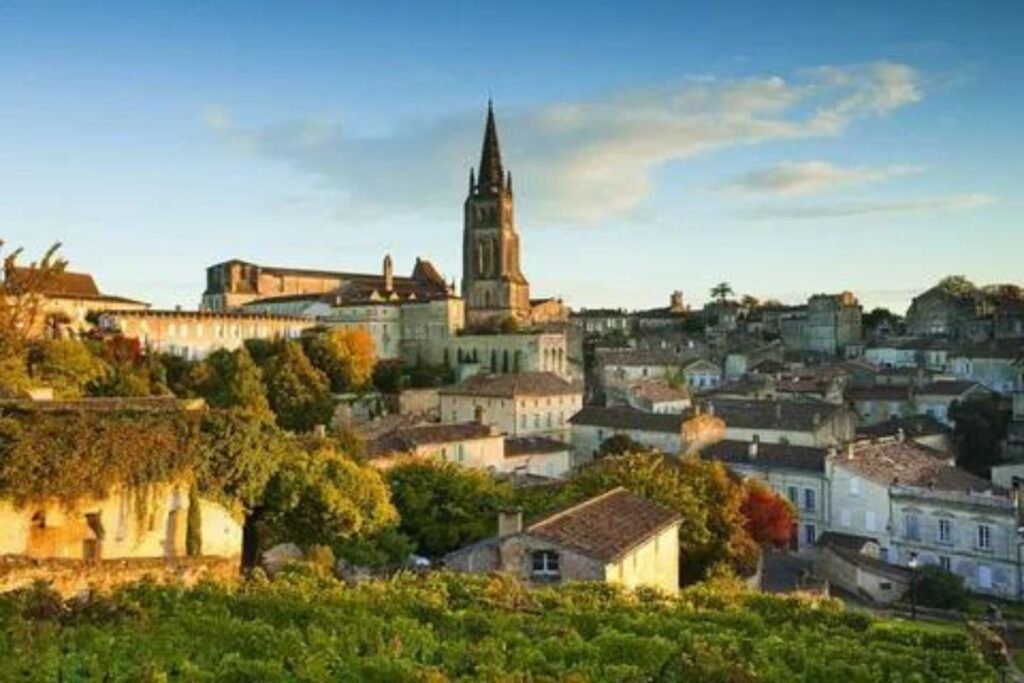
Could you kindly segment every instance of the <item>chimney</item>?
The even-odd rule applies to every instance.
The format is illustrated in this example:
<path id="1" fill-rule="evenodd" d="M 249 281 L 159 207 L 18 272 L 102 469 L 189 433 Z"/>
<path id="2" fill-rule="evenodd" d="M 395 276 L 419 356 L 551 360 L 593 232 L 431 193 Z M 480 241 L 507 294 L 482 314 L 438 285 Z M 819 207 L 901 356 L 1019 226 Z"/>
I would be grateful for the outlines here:
<path id="1" fill-rule="evenodd" d="M 504 538 L 516 534 L 521 533 L 523 529 L 523 517 L 521 508 L 515 508 L 499 511 L 498 520 L 498 538 Z"/>
<path id="2" fill-rule="evenodd" d="M 486 420 L 486 412 L 485 408 L 481 405 L 477 405 L 474 409 L 474 420 L 479 424 L 485 424 Z"/>
<path id="3" fill-rule="evenodd" d="M 385 292 L 392 292 L 394 288 L 393 275 L 393 263 L 390 254 L 386 254 L 383 263 L 383 273 Z"/>

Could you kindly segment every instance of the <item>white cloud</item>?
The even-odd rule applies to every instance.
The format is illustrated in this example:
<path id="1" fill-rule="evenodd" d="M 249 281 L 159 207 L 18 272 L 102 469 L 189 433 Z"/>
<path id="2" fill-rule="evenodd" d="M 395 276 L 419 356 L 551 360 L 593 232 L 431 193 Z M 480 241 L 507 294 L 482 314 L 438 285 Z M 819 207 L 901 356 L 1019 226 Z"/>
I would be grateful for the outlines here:
<path id="1" fill-rule="evenodd" d="M 924 166 L 898 165 L 879 167 L 840 167 L 824 161 L 807 161 L 805 162 L 785 162 L 766 168 L 755 170 L 742 175 L 728 184 L 727 188 L 748 193 L 768 193 L 786 196 L 806 195 L 828 191 L 840 186 L 883 181 L 893 177 L 923 172 Z"/>
<path id="2" fill-rule="evenodd" d="M 750 220 L 843 218 L 877 214 L 892 214 L 973 209 L 988 205 L 996 201 L 994 196 L 978 193 L 895 201 L 874 201 L 826 204 L 763 207 L 746 212 L 742 215 Z"/>
<path id="3" fill-rule="evenodd" d="M 630 92 L 591 101 L 565 102 L 527 111 L 497 111 L 506 165 L 514 173 L 517 192 L 528 199 L 519 204 L 532 222 L 550 225 L 586 224 L 624 216 L 638 209 L 651 192 L 651 173 L 663 164 L 720 149 L 791 139 L 837 135 L 856 119 L 886 114 L 921 99 L 918 73 L 902 64 L 880 63 L 842 67 L 832 66 L 798 72 L 791 80 L 776 76 L 735 79 L 690 79 L 673 88 Z M 208 127 L 236 147 L 287 163 L 322 180 L 332 193 L 345 197 L 341 210 L 349 215 L 453 215 L 465 191 L 467 167 L 476 163 L 482 129 L 482 111 L 431 121 L 407 122 L 387 136 L 364 137 L 334 121 L 295 121 L 262 128 L 239 127 L 223 109 L 213 108 L 205 115 Z"/>

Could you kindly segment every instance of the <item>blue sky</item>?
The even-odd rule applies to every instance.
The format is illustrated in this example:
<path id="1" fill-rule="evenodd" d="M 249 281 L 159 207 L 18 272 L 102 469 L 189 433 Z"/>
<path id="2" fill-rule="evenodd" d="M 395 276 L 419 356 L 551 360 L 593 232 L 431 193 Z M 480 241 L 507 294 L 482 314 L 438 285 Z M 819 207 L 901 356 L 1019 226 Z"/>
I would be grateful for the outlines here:
<path id="1" fill-rule="evenodd" d="M 299 267 L 376 270 L 385 251 L 407 272 L 417 255 L 432 259 L 450 279 L 460 277 L 461 211 L 469 166 L 477 162 L 486 98 L 494 97 L 506 166 L 513 171 L 524 269 L 537 295 L 562 295 L 572 306 L 661 306 L 674 288 L 699 304 L 714 283 L 727 279 L 739 292 L 796 301 L 815 291 L 854 290 L 866 305 L 906 306 L 910 296 L 947 273 L 963 273 L 979 282 L 1021 281 L 1024 246 L 1019 185 L 1024 169 L 1024 52 L 1018 43 L 1024 3 L 1016 2 L 455 2 L 47 2 L 0 2 L 0 237 L 35 254 L 57 240 L 75 269 L 92 271 L 105 291 L 170 305 L 197 305 L 207 265 L 233 257 Z"/>

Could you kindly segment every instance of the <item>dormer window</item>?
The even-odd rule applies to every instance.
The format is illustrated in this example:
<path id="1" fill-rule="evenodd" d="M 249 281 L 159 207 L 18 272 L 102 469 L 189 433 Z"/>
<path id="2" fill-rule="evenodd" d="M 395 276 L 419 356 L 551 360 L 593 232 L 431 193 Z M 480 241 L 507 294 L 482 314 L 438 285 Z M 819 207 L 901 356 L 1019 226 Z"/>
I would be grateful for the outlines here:
<path id="1" fill-rule="evenodd" d="M 550 550 L 538 550 L 531 553 L 531 577 L 533 580 L 548 581 L 557 581 L 561 579 L 560 568 L 560 560 L 559 555 L 556 551 Z"/>

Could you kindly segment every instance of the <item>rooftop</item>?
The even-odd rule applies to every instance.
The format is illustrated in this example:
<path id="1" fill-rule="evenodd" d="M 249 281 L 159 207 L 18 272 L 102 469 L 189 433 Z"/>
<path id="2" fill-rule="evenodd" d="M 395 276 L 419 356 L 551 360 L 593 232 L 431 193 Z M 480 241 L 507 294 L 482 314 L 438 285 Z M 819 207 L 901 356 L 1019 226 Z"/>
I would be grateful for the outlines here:
<path id="1" fill-rule="evenodd" d="M 702 458 L 716 460 L 729 464 L 740 465 L 757 468 L 775 468 L 800 470 L 822 474 L 825 470 L 825 460 L 828 453 L 828 449 L 759 442 L 756 447 L 756 453 L 752 452 L 752 443 L 733 440 L 724 440 L 706 447 L 701 453 Z"/>
<path id="2" fill-rule="evenodd" d="M 638 382 L 630 387 L 631 393 L 636 397 L 646 399 L 652 403 L 656 403 L 685 401 L 691 398 L 689 392 L 683 387 L 676 388 L 665 383 L 653 380 Z"/>
<path id="3" fill-rule="evenodd" d="M 584 555 L 607 562 L 614 562 L 642 543 L 679 521 L 680 516 L 649 500 L 620 487 L 612 490 L 548 517 L 526 528 L 528 534 L 568 547 Z"/>
<path id="4" fill-rule="evenodd" d="M 788 431 L 815 431 L 823 424 L 839 416 L 845 410 L 841 407 L 832 404 L 813 402 L 754 400 L 716 398 L 708 402 L 708 410 L 724 420 L 727 428 L 732 427 L 744 429 L 768 429 Z"/>
<path id="5" fill-rule="evenodd" d="M 571 450 L 571 446 L 563 441 L 542 436 L 509 437 L 505 439 L 505 458 L 532 455 L 558 453 Z"/>
<path id="6" fill-rule="evenodd" d="M 59 299 L 80 299 L 129 304 L 144 305 L 143 302 L 123 297 L 109 295 L 101 293 L 92 276 L 86 273 L 64 271 L 54 274 L 42 293 L 47 297 Z M 13 267 L 6 272 L 4 282 L 4 290 L 17 292 L 22 285 L 29 286 L 35 269 L 28 267 Z"/>
<path id="7" fill-rule="evenodd" d="M 476 422 L 451 424 L 436 424 L 432 423 L 400 427 L 376 436 L 367 445 L 367 453 L 371 456 L 408 452 L 424 446 L 439 445 L 498 436 L 490 426 Z"/>
<path id="8" fill-rule="evenodd" d="M 511 398 L 522 396 L 549 396 L 582 394 L 582 388 L 550 372 L 531 372 L 523 373 L 474 375 L 457 385 L 443 388 L 438 391 L 442 395 L 466 395 Z"/>
<path id="9" fill-rule="evenodd" d="M 597 354 L 600 362 L 605 365 L 636 366 L 667 366 L 680 367 L 685 359 L 684 357 L 671 351 L 657 350 L 627 349 L 598 349 Z"/>
<path id="10" fill-rule="evenodd" d="M 847 452 L 837 457 L 836 464 L 881 484 L 920 487 L 949 491 L 977 492 L 994 489 L 991 482 L 954 466 L 946 455 L 907 440 L 860 441 L 847 448 Z"/>
<path id="11" fill-rule="evenodd" d="M 611 429 L 644 431 L 677 434 L 681 434 L 683 423 L 687 418 L 688 414 L 667 414 L 651 413 L 624 406 L 607 407 L 593 406 L 585 406 L 570 418 L 569 422 L 574 425 L 604 427 Z"/>
<path id="12" fill-rule="evenodd" d="M 899 418 L 893 418 L 876 424 L 856 427 L 856 436 L 877 439 L 891 437 L 896 437 L 901 429 L 907 438 L 946 434 L 951 431 L 949 427 L 941 423 L 933 417 L 926 415 L 919 415 Z"/>
<path id="13" fill-rule="evenodd" d="M 957 397 L 973 390 L 980 390 L 987 393 L 989 391 L 985 387 L 977 382 L 966 380 L 939 380 L 921 387 L 918 391 L 918 395 L 947 396 Z"/>

